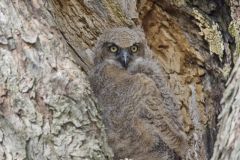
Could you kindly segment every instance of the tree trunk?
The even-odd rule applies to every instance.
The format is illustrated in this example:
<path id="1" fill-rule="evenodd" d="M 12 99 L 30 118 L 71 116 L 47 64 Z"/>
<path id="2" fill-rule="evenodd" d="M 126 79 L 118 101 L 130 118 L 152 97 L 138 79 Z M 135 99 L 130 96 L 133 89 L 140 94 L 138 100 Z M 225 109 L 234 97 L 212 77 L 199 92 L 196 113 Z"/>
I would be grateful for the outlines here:
<path id="1" fill-rule="evenodd" d="M 17 1 L 1 0 L 0 3 L 0 100 L 1 107 L 0 126 L 0 160 L 28 160 L 35 159 L 39 160 L 82 159 L 108 159 L 111 155 L 105 141 L 105 137 L 102 123 L 98 114 L 98 109 L 88 84 L 86 76 L 79 66 L 75 64 L 72 55 L 72 49 L 68 47 L 66 42 L 57 29 L 53 18 L 47 10 L 42 1 Z"/>
<path id="2" fill-rule="evenodd" d="M 237 141 L 238 137 L 239 125 L 237 120 L 239 111 L 239 91 L 237 87 L 233 88 L 239 78 L 239 62 L 237 63 L 228 83 L 221 106 L 220 103 L 227 79 L 240 53 L 239 22 L 239 2 L 235 0 L 194 0 L 161 0 L 157 1 L 151 0 L 133 1 L 123 0 L 103 0 L 99 1 L 91 0 L 73 0 L 69 1 L 61 0 L 33 0 L 29 1 L 23 0 L 0 0 L 0 7 L 0 127 L 0 160 L 20 159 L 95 159 L 99 160 L 112 159 L 112 153 L 106 142 L 106 137 L 101 119 L 98 113 L 99 108 L 93 96 L 86 77 L 92 65 L 92 53 L 91 48 L 102 31 L 108 28 L 123 26 L 133 27 L 139 25 L 143 27 L 149 45 L 163 66 L 169 78 L 169 84 L 182 103 L 182 113 L 184 117 L 185 130 L 191 139 L 192 146 L 198 153 L 194 159 L 210 159 L 213 153 L 214 144 L 218 130 L 217 125 L 217 117 L 223 106 L 221 117 L 219 135 L 224 135 L 225 141 L 219 136 L 215 146 L 213 159 L 235 159 L 240 156 L 237 152 L 238 146 Z M 236 127 L 225 127 L 230 124 Z M 224 148 L 225 144 L 229 147 Z"/>
<path id="3" fill-rule="evenodd" d="M 224 93 L 223 99 L 222 100 L 222 104 L 223 108 L 222 112 L 219 116 L 220 122 L 220 126 L 219 131 L 215 145 L 214 152 L 212 159 L 213 160 L 227 160 L 225 159 L 234 160 L 239 160 L 240 158 L 240 135 L 239 137 L 240 129 L 240 76 L 240 58 L 239 58 L 236 64 L 228 81 L 227 86 L 228 86 Z"/>
<path id="4" fill-rule="evenodd" d="M 219 130 L 216 143 L 215 142 L 214 153 L 211 160 L 227 160 L 225 159 L 234 160 L 240 160 L 240 134 L 239 136 L 240 130 L 240 56 L 239 58 L 240 52 L 240 20 L 240 5 L 239 1 L 235 0 L 231 0 L 229 3 L 231 10 L 232 21 L 230 27 L 229 25 L 229 30 L 235 39 L 236 49 L 233 55 L 234 63 L 237 58 L 238 59 L 230 75 L 226 84 L 227 87 L 224 92 L 223 97 L 221 101 L 222 108 L 223 108 L 221 113 L 218 118 L 219 120 Z"/>

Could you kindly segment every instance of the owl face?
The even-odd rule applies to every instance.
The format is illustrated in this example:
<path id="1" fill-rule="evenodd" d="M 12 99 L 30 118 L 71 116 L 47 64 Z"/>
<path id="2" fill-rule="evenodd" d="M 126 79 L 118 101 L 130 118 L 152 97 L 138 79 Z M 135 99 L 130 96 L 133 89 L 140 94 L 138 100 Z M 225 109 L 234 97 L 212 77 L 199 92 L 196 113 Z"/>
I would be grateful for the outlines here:
<path id="1" fill-rule="evenodd" d="M 119 28 L 115 28 L 108 30 L 107 30 L 99 37 L 94 49 L 95 56 L 94 61 L 95 65 L 100 64 L 105 62 L 113 64 L 119 67 L 127 69 L 133 65 L 135 61 L 139 58 L 142 58 L 150 54 L 147 46 L 145 37 L 143 33 L 144 33 L 142 29 L 138 28 L 131 29 L 126 27 L 121 27 Z"/>
<path id="2" fill-rule="evenodd" d="M 144 56 L 144 48 L 142 43 L 134 43 L 131 45 L 123 47 L 112 42 L 105 42 L 103 45 L 103 56 L 105 57 L 102 57 L 103 59 L 108 60 L 114 61 L 116 63 L 120 64 L 123 68 L 127 69 L 132 63 L 134 61 L 138 58 Z"/>

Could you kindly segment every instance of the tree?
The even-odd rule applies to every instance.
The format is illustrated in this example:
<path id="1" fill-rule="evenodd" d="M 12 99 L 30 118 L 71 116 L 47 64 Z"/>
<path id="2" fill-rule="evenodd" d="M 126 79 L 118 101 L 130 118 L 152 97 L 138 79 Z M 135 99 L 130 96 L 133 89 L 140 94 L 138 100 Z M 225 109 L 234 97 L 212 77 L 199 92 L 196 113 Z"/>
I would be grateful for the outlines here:
<path id="1" fill-rule="evenodd" d="M 224 92 L 224 97 L 221 107 L 220 102 L 225 87 L 224 85 L 239 55 L 239 19 L 238 2 L 233 0 L 226 1 L 222 0 L 201 1 L 181 0 L 177 1 L 171 0 L 150 1 L 105 0 L 99 1 L 89 0 L 79 1 L 75 0 L 67 1 L 62 0 L 30 1 L 0 0 L 0 125 L 0 159 L 97 159 L 111 159 L 112 153 L 106 142 L 106 137 L 101 119 L 98 113 L 99 108 L 88 84 L 87 74 L 91 66 L 91 59 L 92 55 L 91 48 L 98 37 L 104 29 L 119 26 L 125 26 L 132 27 L 138 25 L 143 26 L 149 45 L 159 59 L 169 77 L 169 84 L 182 103 L 182 112 L 184 116 L 185 130 L 192 139 L 196 150 L 201 152 L 209 158 L 212 154 L 217 132 L 217 117 L 223 106 L 223 111 L 219 133 L 225 133 L 228 123 L 234 124 L 239 127 L 238 121 L 228 120 L 234 112 L 228 113 L 230 109 L 237 111 L 237 102 L 228 101 L 229 95 L 235 97 L 239 94 L 237 88 L 229 89 Z M 218 158 L 221 153 L 229 152 L 223 149 L 223 144 L 219 135 L 215 148 L 214 157 Z M 237 63 L 229 81 L 230 88 L 237 82 L 239 63 Z M 230 145 L 232 153 L 225 153 L 237 157 L 235 145 Z M 231 137 L 238 138 L 236 132 L 232 132 Z M 229 143 L 236 144 L 231 140 L 229 135 Z"/>
<path id="2" fill-rule="evenodd" d="M 89 87 L 86 76 L 78 65 L 75 64 L 71 54 L 72 50 L 68 47 L 66 42 L 57 29 L 52 17 L 46 9 L 42 1 L 15 1 L 1 0 L 0 5 L 0 32 L 1 37 L 0 54 L 0 92 L 1 98 L 0 143 L 0 159 L 15 159 L 19 160 L 28 159 L 37 159 L 41 160 L 50 159 L 105 159 L 109 156 L 102 125 L 98 113 L 98 109 Z"/>
<path id="3" fill-rule="evenodd" d="M 212 159 L 213 160 L 223 160 L 227 159 L 236 160 L 240 159 L 240 154 L 239 150 L 240 140 L 239 134 L 240 126 L 240 117 L 239 119 L 240 111 L 240 89 L 239 91 L 240 85 L 240 58 L 239 58 L 229 78 L 227 85 L 228 86 L 224 93 L 222 101 L 223 109 L 220 115 L 219 114 L 220 123 L 219 134 L 218 132 L 217 140 L 215 144 L 214 153 Z"/>

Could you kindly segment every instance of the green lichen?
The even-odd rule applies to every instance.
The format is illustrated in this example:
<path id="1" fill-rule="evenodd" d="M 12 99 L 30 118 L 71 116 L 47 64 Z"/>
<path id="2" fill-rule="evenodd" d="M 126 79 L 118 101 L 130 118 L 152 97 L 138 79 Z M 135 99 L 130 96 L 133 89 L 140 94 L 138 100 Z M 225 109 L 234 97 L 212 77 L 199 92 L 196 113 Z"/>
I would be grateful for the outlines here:
<path id="1" fill-rule="evenodd" d="M 240 32 L 239 28 L 240 26 L 239 22 L 235 21 L 232 21 L 229 25 L 228 30 L 231 35 L 231 36 L 235 38 L 236 49 L 233 55 L 233 60 L 235 63 L 240 55 L 240 35 L 239 37 Z"/>
<path id="2" fill-rule="evenodd" d="M 221 71 L 224 78 L 230 77 L 229 76 L 231 72 L 232 67 L 231 66 L 230 64 L 226 64 L 225 66 Z"/>
<path id="3" fill-rule="evenodd" d="M 219 25 L 213 21 L 210 21 L 207 16 L 200 12 L 198 9 L 194 8 L 193 7 L 192 14 L 197 21 L 196 22 L 196 23 L 199 27 L 201 31 L 201 33 L 204 37 L 204 38 L 209 44 L 210 54 L 214 53 L 218 55 L 219 55 L 219 59 L 222 61 L 223 56 L 224 52 L 224 44 L 221 32 L 219 30 Z"/>
<path id="4" fill-rule="evenodd" d="M 236 31 L 235 23 L 231 22 L 228 27 L 228 30 L 232 37 L 236 37 L 237 29 Z"/>

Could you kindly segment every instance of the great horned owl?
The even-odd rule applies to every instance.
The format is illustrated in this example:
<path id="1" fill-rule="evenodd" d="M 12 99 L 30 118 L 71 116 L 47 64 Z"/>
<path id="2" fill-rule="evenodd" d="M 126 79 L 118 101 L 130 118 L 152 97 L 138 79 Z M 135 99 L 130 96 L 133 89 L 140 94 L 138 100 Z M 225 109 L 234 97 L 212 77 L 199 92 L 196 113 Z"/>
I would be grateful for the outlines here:
<path id="1" fill-rule="evenodd" d="M 154 60 L 148 47 L 142 30 L 138 28 L 132 29 L 124 27 L 122 28 L 114 28 L 103 33 L 99 38 L 94 49 L 96 55 L 94 60 L 95 66 L 90 75 L 90 83 L 96 97 L 103 108 L 101 112 L 104 124 L 105 124 L 108 142 L 114 153 L 114 159 L 130 158 L 136 160 L 158 160 L 167 159 L 172 160 L 184 156 L 188 147 L 186 135 L 183 130 L 182 120 L 179 103 L 168 87 L 160 65 Z"/>

